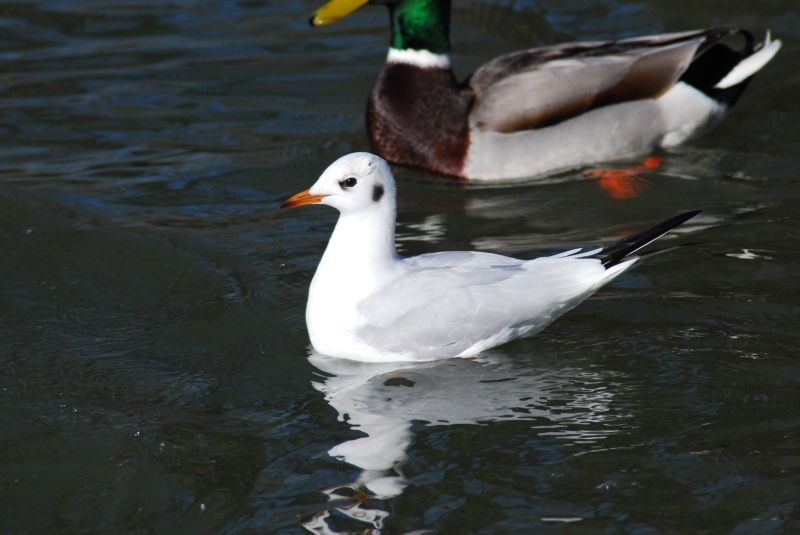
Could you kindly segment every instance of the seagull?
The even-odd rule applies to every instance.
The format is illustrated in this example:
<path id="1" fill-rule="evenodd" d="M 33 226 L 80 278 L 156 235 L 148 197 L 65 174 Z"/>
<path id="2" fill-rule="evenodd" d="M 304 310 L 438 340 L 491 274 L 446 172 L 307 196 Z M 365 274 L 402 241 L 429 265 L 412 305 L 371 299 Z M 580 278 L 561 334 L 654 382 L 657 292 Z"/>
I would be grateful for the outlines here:
<path id="1" fill-rule="evenodd" d="M 746 29 L 724 26 L 692 31 L 611 40 L 564 43 L 512 52 L 482 65 L 464 81 L 457 80 L 449 58 L 451 0 L 331 0 L 315 12 L 309 21 L 313 27 L 333 23 L 369 4 L 388 7 L 392 41 L 386 60 L 369 96 L 366 115 L 367 133 L 374 151 L 391 162 L 475 181 L 491 181 L 538 177 L 599 162 L 644 155 L 658 148 L 668 148 L 702 135 L 717 126 L 732 109 L 756 73 L 769 63 L 781 47 L 781 41 L 772 39 L 769 31 L 760 43 Z M 744 47 L 739 51 L 726 44 L 736 34 L 744 38 Z"/>
<path id="2" fill-rule="evenodd" d="M 330 356 L 369 362 L 422 361 L 471 356 L 522 336 L 536 333 L 638 262 L 635 252 L 699 213 L 695 210 L 674 217 L 609 246 L 586 251 L 580 248 L 527 261 L 485 252 L 439 252 L 410 257 L 399 256 L 395 248 L 396 188 L 394 177 L 386 161 L 371 153 L 354 153 L 342 157 L 329 166 L 312 187 L 287 199 L 280 208 L 322 203 L 340 210 L 339 218 L 310 286 L 306 312 L 307 329 L 313 349 Z"/>

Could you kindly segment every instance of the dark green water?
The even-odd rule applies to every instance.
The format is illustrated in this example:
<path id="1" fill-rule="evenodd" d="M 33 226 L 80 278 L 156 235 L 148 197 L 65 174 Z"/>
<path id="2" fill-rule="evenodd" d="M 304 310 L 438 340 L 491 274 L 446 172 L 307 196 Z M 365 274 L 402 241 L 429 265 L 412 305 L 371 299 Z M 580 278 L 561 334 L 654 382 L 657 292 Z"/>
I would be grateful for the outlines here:
<path id="1" fill-rule="evenodd" d="M 536 337 L 510 343 L 479 358 L 404 369 L 357 365 L 310 355 L 303 317 L 307 287 L 334 223 L 335 211 L 320 207 L 277 212 L 281 200 L 311 185 L 330 162 L 349 151 L 368 149 L 362 123 L 366 96 L 385 56 L 388 33 L 384 10 L 370 7 L 333 27 L 310 29 L 306 21 L 317 2 L 56 0 L 0 3 L 0 533 L 305 533 L 442 533 L 800 533 L 800 105 L 800 12 L 795 1 L 634 2 L 456 1 L 453 19 L 454 65 L 461 76 L 502 52 L 563 41 L 628 36 L 733 23 L 782 38 L 785 47 L 754 81 L 727 122 L 704 138 L 663 154 L 664 162 L 635 199 L 614 200 L 595 181 L 570 172 L 554 183 L 465 188 L 421 172 L 399 169 L 399 243 L 404 254 L 453 249 L 480 249 L 532 257 L 573 246 L 600 244 L 685 209 L 705 209 L 672 243 L 699 241 L 699 245 L 650 258 Z"/>

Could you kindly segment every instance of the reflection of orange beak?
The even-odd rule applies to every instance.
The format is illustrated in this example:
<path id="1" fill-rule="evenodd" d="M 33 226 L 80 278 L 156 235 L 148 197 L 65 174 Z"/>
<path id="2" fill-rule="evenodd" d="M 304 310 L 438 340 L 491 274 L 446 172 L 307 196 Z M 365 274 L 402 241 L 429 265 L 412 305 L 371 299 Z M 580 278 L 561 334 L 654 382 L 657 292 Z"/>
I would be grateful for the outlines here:
<path id="1" fill-rule="evenodd" d="M 320 203 L 323 198 L 328 195 L 313 195 L 309 193 L 309 190 L 305 190 L 292 196 L 280 205 L 278 209 L 295 207 L 303 205 Z"/>

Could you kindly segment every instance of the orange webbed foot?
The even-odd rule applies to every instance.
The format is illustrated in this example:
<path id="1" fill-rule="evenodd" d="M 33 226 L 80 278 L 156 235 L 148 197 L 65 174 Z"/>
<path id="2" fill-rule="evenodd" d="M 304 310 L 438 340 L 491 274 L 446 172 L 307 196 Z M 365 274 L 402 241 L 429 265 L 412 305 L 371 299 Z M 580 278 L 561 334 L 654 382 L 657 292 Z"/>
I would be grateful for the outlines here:
<path id="1" fill-rule="evenodd" d="M 654 169 L 658 167 L 664 159 L 660 157 L 651 157 L 646 159 L 642 165 L 626 169 L 613 169 L 598 171 L 583 171 L 583 175 L 595 178 L 599 178 L 598 184 L 609 193 L 610 196 L 615 199 L 629 199 L 635 197 L 646 187 L 653 183 L 637 175 L 637 173 Z"/>

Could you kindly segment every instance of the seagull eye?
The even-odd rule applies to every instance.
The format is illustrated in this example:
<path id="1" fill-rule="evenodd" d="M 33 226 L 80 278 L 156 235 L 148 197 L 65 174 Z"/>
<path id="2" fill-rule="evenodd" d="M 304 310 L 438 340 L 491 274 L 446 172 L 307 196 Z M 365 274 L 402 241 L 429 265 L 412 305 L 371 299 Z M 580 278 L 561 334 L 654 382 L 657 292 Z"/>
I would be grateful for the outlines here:
<path id="1" fill-rule="evenodd" d="M 350 188 L 354 187 L 357 183 L 357 179 L 353 177 L 349 177 L 343 181 L 344 186 Z"/>

